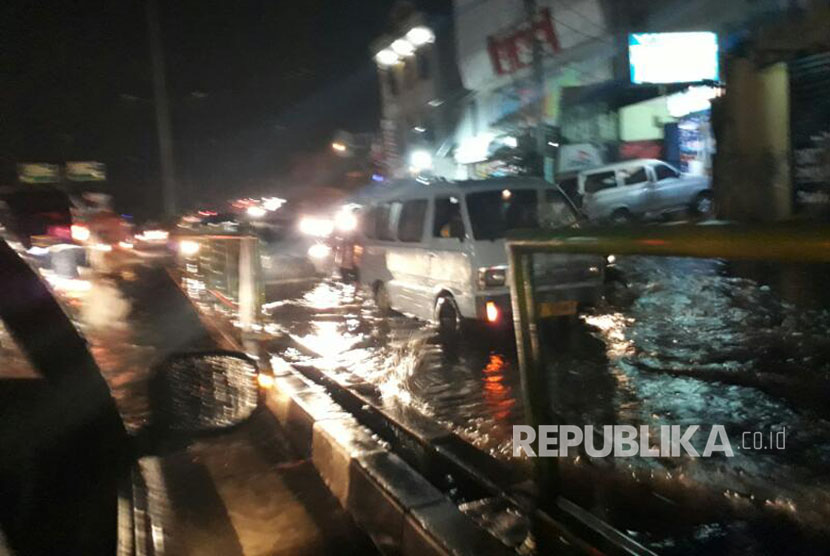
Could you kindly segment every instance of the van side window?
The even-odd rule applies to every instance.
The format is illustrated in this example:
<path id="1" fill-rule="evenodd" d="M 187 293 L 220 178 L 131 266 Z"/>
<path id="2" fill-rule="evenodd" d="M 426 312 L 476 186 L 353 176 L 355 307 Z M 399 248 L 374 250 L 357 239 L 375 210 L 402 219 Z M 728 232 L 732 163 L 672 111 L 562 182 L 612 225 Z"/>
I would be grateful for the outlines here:
<path id="1" fill-rule="evenodd" d="M 648 181 L 646 170 L 645 166 L 636 166 L 634 167 L 627 168 L 620 170 L 620 174 L 624 181 L 624 185 L 633 185 L 643 183 Z"/>
<path id="2" fill-rule="evenodd" d="M 389 241 L 396 241 L 396 231 L 398 219 L 400 213 L 402 202 L 394 202 L 387 205 L 383 205 L 384 210 L 379 215 L 377 222 L 377 235 L 378 239 Z"/>
<path id="3" fill-rule="evenodd" d="M 424 223 L 427 206 L 427 200 L 414 200 L 405 202 L 401 210 L 398 229 L 398 240 L 405 242 L 417 242 L 421 240 L 423 236 Z"/>
<path id="4" fill-rule="evenodd" d="M 544 191 L 544 201 L 540 204 L 538 216 L 540 227 L 548 229 L 554 229 L 562 227 L 570 226 L 578 221 L 578 215 L 572 208 L 564 194 L 559 191 L 552 189 L 548 189 Z"/>
<path id="5" fill-rule="evenodd" d="M 459 198 L 453 197 L 439 197 L 435 199 L 435 211 L 433 225 L 433 237 L 444 238 L 450 238 L 454 237 L 463 238 L 465 233 Z"/>
<path id="6" fill-rule="evenodd" d="M 614 171 L 606 171 L 587 175 L 585 181 L 585 193 L 594 193 L 617 186 L 616 177 Z"/>
<path id="7" fill-rule="evenodd" d="M 659 164 L 654 167 L 657 182 L 664 179 L 675 178 L 679 178 L 679 173 L 675 170 L 669 166 L 664 164 Z"/>
<path id="8" fill-rule="evenodd" d="M 375 238 L 383 240 L 383 239 L 390 240 L 392 239 L 389 227 L 389 218 L 390 206 L 387 204 L 376 206 L 375 217 L 375 225 L 374 234 Z"/>
<path id="9" fill-rule="evenodd" d="M 378 207 L 375 206 L 364 213 L 361 224 L 364 235 L 370 239 L 376 239 L 376 222 Z"/>

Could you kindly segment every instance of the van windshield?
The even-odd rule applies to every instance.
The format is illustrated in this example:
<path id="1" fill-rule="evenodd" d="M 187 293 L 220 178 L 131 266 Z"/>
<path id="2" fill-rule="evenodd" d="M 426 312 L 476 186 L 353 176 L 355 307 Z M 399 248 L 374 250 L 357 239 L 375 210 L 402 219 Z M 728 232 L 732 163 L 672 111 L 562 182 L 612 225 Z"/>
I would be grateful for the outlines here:
<path id="1" fill-rule="evenodd" d="M 467 194 L 466 199 L 467 207 L 471 221 L 474 238 L 490 240 L 504 238 L 510 229 L 553 229 L 570 226 L 576 222 L 579 217 L 562 193 L 556 190 L 518 189 L 505 189 Z"/>

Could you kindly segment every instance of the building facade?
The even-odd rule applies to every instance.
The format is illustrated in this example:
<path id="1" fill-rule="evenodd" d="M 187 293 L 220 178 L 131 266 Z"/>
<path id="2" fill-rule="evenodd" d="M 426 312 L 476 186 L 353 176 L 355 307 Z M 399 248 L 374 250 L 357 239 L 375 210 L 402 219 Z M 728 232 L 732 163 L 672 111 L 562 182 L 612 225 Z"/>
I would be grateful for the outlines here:
<path id="1" fill-rule="evenodd" d="M 455 63 L 455 53 L 452 21 L 445 18 L 430 16 L 415 10 L 407 3 L 400 3 L 393 11 L 388 31 L 374 41 L 371 48 L 378 69 L 381 103 L 381 118 L 380 127 L 384 172 L 387 177 L 398 178 L 409 175 L 441 173 L 439 153 L 453 131 L 457 117 L 454 111 L 462 91 Z"/>

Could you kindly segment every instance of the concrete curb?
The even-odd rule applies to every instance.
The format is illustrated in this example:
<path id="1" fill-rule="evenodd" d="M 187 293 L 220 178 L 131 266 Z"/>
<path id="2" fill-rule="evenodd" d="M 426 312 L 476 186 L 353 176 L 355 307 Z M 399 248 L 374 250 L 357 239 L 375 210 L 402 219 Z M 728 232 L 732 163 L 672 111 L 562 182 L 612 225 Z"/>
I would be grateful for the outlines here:
<path id="1" fill-rule="evenodd" d="M 390 452 L 387 445 L 331 399 L 322 387 L 284 365 L 279 365 L 273 386 L 266 395 L 266 405 L 285 429 L 296 449 L 311 459 L 321 477 L 336 498 L 373 540 L 382 553 L 408 556 L 447 555 L 496 555 L 516 554 L 495 538 L 480 528 L 443 494 L 395 454 Z"/>

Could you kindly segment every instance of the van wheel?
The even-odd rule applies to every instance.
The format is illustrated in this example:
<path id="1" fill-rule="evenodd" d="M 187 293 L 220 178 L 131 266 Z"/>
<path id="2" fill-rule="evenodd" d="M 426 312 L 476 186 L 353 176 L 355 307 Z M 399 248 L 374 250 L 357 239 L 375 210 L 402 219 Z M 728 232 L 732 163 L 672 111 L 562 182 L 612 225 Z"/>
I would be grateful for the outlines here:
<path id="1" fill-rule="evenodd" d="M 698 194 L 692 204 L 692 211 L 694 215 L 701 217 L 710 217 L 714 211 L 714 200 L 711 192 L 704 191 Z"/>
<path id="2" fill-rule="evenodd" d="M 628 224 L 632 222 L 633 218 L 631 214 L 627 209 L 622 208 L 614 211 L 611 216 L 611 223 L 619 225 Z"/>
<path id="3" fill-rule="evenodd" d="M 462 322 L 462 318 L 456 303 L 451 295 L 442 295 L 436 300 L 435 311 L 436 318 L 438 325 L 438 331 L 440 339 L 445 342 L 455 342 L 461 334 Z"/>
<path id="4" fill-rule="evenodd" d="M 375 304 L 380 312 L 385 315 L 389 313 L 391 309 L 387 288 L 384 283 L 378 282 L 375 286 L 373 295 Z"/>

